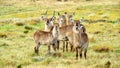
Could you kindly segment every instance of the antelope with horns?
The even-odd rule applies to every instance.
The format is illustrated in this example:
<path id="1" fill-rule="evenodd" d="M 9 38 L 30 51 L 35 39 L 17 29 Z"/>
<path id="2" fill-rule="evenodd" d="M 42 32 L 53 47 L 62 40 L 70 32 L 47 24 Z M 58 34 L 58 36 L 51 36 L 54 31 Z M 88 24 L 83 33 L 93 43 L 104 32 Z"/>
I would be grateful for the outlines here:
<path id="1" fill-rule="evenodd" d="M 56 18 L 55 15 L 55 11 L 53 12 L 53 16 L 51 18 L 47 18 L 47 15 L 48 9 L 43 17 L 42 15 L 42 20 L 46 21 L 45 22 L 45 31 L 48 31 L 49 32 L 53 26 L 54 23 Z"/>
<path id="2" fill-rule="evenodd" d="M 58 15 L 59 17 L 58 17 L 58 23 L 60 27 L 63 27 L 66 26 L 66 14 L 67 14 L 67 12 L 65 12 L 62 16 L 58 11 Z M 60 28 L 60 36 L 59 36 L 59 41 L 58 41 L 58 49 L 59 49 L 59 43 L 61 41 L 63 42 L 63 47 L 65 45 L 65 40 L 63 40 L 64 35 L 65 36 L 65 30 L 63 31 L 63 30 L 61 30 L 61 28 Z M 64 33 L 63 33 L 64 32 Z M 63 50 L 64 51 L 64 50 Z"/>
<path id="3" fill-rule="evenodd" d="M 76 51 L 76 59 L 78 59 L 78 52 L 80 56 L 81 59 L 82 57 L 82 52 L 84 49 L 84 56 L 86 60 L 86 55 L 89 42 L 87 34 L 84 32 L 83 27 L 84 26 L 81 26 L 77 23 L 75 23 L 73 27 L 73 39 L 74 47 Z"/>
<path id="4" fill-rule="evenodd" d="M 49 32 L 47 31 L 37 30 L 34 34 L 34 38 L 36 45 L 34 48 L 35 53 L 39 54 L 38 53 L 40 45 L 48 45 L 48 53 L 50 53 L 50 45 L 52 45 L 55 52 L 56 52 L 57 45 L 57 41 L 59 33 L 59 25 L 58 24 L 54 24 L 54 25 Z"/>
<path id="5" fill-rule="evenodd" d="M 72 31 L 68 31 L 67 30 L 65 39 L 67 40 L 66 45 L 66 49 L 68 52 L 68 43 L 69 43 L 71 48 L 71 52 L 74 51 L 73 44 L 74 46 L 73 39 L 73 31 L 71 30 Z M 84 33 L 86 29 L 84 25 L 80 24 L 80 21 L 77 21 L 73 23 L 78 23 L 79 27 L 82 26 L 84 27 L 82 28 L 84 31 Z"/>
<path id="6" fill-rule="evenodd" d="M 66 41 L 73 40 L 70 38 L 71 39 L 67 38 L 69 39 L 66 38 L 72 35 L 68 35 L 67 37 L 67 33 L 71 32 L 73 27 L 73 24 L 69 25 L 67 25 L 59 28 L 59 35 L 58 39 L 59 41 L 63 41 L 63 53 L 65 51 L 65 47 L 66 47 L 66 51 L 68 51 L 68 42 L 66 42 Z M 78 21 L 74 23 L 79 23 L 80 26 L 84 26 L 83 27 L 85 31 L 85 26 L 81 24 L 80 25 L 80 21 Z M 65 41 L 66 43 L 66 44 L 65 46 Z"/>
<path id="7" fill-rule="evenodd" d="M 77 23 L 81 26 L 83 26 L 83 32 L 86 32 L 86 30 L 85 26 L 81 24 L 84 20 L 84 17 L 83 17 L 79 20 L 74 20 L 73 17 L 75 16 L 75 12 L 72 14 L 67 14 L 68 21 L 68 25 L 74 25 L 72 24 Z M 66 45 L 66 50 L 68 50 L 68 43 L 69 43 L 71 47 L 71 51 L 73 51 L 73 40 L 72 42 L 73 38 L 72 32 L 73 33 L 72 31 L 71 31 L 67 33 L 65 39 L 67 40 Z"/>
<path id="8" fill-rule="evenodd" d="M 66 37 L 66 34 L 67 32 L 72 31 L 72 27 L 73 27 L 73 25 L 66 25 L 67 26 L 59 27 L 59 37 L 58 38 L 58 40 L 63 42 L 63 53 L 65 51 L 65 43 L 67 40 L 65 38 Z M 68 51 L 67 49 L 66 51 Z M 59 43 L 58 43 L 59 44 Z M 59 45 L 58 46 L 59 46 Z"/>

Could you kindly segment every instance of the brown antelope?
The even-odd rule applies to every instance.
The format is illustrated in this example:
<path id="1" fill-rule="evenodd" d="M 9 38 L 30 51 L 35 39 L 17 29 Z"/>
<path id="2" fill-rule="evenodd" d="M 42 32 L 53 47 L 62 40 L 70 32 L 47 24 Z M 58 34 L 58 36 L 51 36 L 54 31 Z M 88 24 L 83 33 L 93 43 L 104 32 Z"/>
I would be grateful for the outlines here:
<path id="1" fill-rule="evenodd" d="M 73 42 L 73 31 L 68 31 L 66 34 L 65 40 L 66 39 L 67 40 L 66 45 L 66 50 L 68 50 L 68 43 L 69 43 L 71 48 L 71 52 L 74 51 L 73 46 L 74 45 Z M 77 21 L 73 23 L 78 23 L 80 25 L 78 26 L 83 26 L 83 29 L 82 27 L 84 33 L 86 29 L 84 25 L 80 24 L 79 23 L 81 22 Z"/>
<path id="2" fill-rule="evenodd" d="M 68 51 L 68 42 L 70 44 L 70 47 L 71 47 L 71 51 L 73 51 L 73 48 L 72 47 L 73 47 L 73 41 L 72 40 L 73 40 L 73 35 L 72 34 L 73 33 L 72 30 L 71 31 L 68 31 L 66 32 L 66 37 L 65 38 L 68 41 L 66 42 L 66 51 Z M 69 24 L 73 25 L 74 23 L 78 23 L 80 26 L 83 26 L 83 30 L 85 32 L 86 30 L 85 26 L 80 23 L 83 22 L 82 20 L 83 20 L 83 18 L 81 18 L 80 20 L 74 20 L 71 16 L 73 15 L 69 15 L 70 16 L 68 19 Z M 71 17 L 71 18 L 70 17 Z M 70 19 L 69 18 L 70 18 Z"/>
<path id="3" fill-rule="evenodd" d="M 48 53 L 50 53 L 50 45 L 52 45 L 54 50 L 55 51 L 56 51 L 57 43 L 58 36 L 59 32 L 59 28 L 58 24 L 53 24 L 55 25 L 51 28 L 50 32 L 46 31 L 38 30 L 34 33 L 34 38 L 36 45 L 34 48 L 36 54 L 37 53 L 38 54 L 39 49 L 40 45 L 48 45 Z"/>
<path id="4" fill-rule="evenodd" d="M 58 16 L 60 16 L 58 17 L 58 23 L 60 27 L 66 26 L 66 15 L 67 13 L 65 12 L 62 16 L 60 13 L 58 13 Z M 63 38 L 65 34 L 65 31 L 61 31 L 61 28 L 60 28 L 60 36 L 59 36 L 59 41 L 58 41 L 58 49 L 59 49 L 59 41 L 62 41 L 63 42 L 63 48 L 65 46 L 65 41 L 63 40 Z M 62 32 L 64 32 L 63 34 Z M 65 51 L 63 50 L 63 52 Z M 63 35 L 64 34 L 64 35 Z"/>
<path id="5" fill-rule="evenodd" d="M 58 22 L 60 26 L 60 27 L 65 26 L 66 26 L 66 15 L 67 13 L 65 11 L 64 15 L 62 15 L 59 13 L 58 12 L 59 19 L 58 17 Z"/>
<path id="6" fill-rule="evenodd" d="M 48 31 L 49 32 L 52 28 L 56 18 L 55 15 L 55 11 L 53 12 L 53 16 L 51 18 L 47 18 L 47 13 L 48 9 L 43 17 L 42 15 L 42 20 L 46 21 L 45 22 L 45 27 L 44 31 Z M 58 42 L 58 46 L 57 49 L 59 49 L 59 41 L 56 42 Z"/>
<path id="7" fill-rule="evenodd" d="M 59 28 L 59 36 L 58 40 L 61 41 L 63 41 L 63 53 L 65 50 L 65 41 L 66 43 L 66 51 L 68 51 L 68 42 L 66 42 L 67 40 L 65 39 L 69 36 L 66 36 L 66 33 L 72 31 L 73 25 L 72 23 L 71 25 L 69 25 L 63 26 Z M 80 23 L 80 21 L 73 21 L 75 22 L 80 24 L 81 27 L 82 26 L 84 25 L 81 24 Z M 84 31 L 85 31 L 85 27 L 84 26 Z M 59 44 L 59 42 L 57 43 Z M 58 45 L 58 46 L 59 46 L 60 45 Z M 72 46 L 71 45 L 71 47 L 72 47 Z"/>
<path id="8" fill-rule="evenodd" d="M 67 26 L 59 27 L 59 35 L 58 39 L 59 41 L 63 41 L 63 53 L 65 50 L 65 41 L 68 41 L 64 38 L 66 37 L 66 33 L 70 31 L 72 31 L 72 29 L 73 25 L 65 25 Z M 66 51 L 68 51 L 67 49 Z M 67 48 L 67 47 L 66 46 L 66 48 Z"/>
<path id="9" fill-rule="evenodd" d="M 75 23 L 73 27 L 73 39 L 74 47 L 76 51 L 76 59 L 78 59 L 78 53 L 79 53 L 81 59 L 82 57 L 82 52 L 84 49 L 84 56 L 86 60 L 86 56 L 88 45 L 89 43 L 87 34 L 84 32 L 83 27 L 84 26 L 81 26 L 77 23 Z M 79 51 L 80 52 L 78 52 L 78 51 Z"/>
<path id="10" fill-rule="evenodd" d="M 55 11 L 53 12 L 53 16 L 51 18 L 47 18 L 47 13 L 48 9 L 43 17 L 42 15 L 42 20 L 46 21 L 45 22 L 45 31 L 48 31 L 49 32 L 53 26 L 54 23 L 56 18 L 54 15 L 55 15 Z"/>

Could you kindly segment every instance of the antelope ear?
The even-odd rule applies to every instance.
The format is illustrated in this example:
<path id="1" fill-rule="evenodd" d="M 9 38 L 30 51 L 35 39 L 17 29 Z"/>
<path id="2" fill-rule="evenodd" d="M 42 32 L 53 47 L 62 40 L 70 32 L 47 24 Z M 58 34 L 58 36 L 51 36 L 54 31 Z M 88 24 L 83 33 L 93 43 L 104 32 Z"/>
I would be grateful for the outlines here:
<path id="1" fill-rule="evenodd" d="M 42 16 L 41 19 L 45 21 L 47 20 L 46 16 Z"/>

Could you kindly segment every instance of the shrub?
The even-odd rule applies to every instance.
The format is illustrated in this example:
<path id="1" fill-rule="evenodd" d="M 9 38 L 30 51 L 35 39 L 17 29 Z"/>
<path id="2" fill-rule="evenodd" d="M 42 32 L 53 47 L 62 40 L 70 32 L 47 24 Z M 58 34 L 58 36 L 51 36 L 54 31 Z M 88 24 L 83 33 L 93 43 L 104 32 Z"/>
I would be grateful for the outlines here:
<path id="1" fill-rule="evenodd" d="M 3 46 L 9 46 L 9 44 L 5 43 L 4 43 L 0 45 L 0 47 Z"/>
<path id="2" fill-rule="evenodd" d="M 30 31 L 25 30 L 24 33 L 26 34 Z"/>
<path id="3" fill-rule="evenodd" d="M 3 38 L 7 38 L 7 34 L 3 33 L 0 33 L 0 37 Z"/>
<path id="4" fill-rule="evenodd" d="M 25 20 L 18 18 L 14 18 L 13 20 L 14 24 L 18 26 L 22 26 L 25 25 Z"/>
<path id="5" fill-rule="evenodd" d="M 109 45 L 96 45 L 98 46 L 94 46 L 93 49 L 94 51 L 99 52 L 106 52 L 113 51 L 113 47 Z"/>
<path id="6" fill-rule="evenodd" d="M 32 30 L 33 28 L 29 26 L 28 26 L 23 27 L 27 30 Z"/>
<path id="7" fill-rule="evenodd" d="M 59 52 L 55 53 L 53 53 L 52 56 L 57 57 L 61 57 L 63 55 Z"/>
<path id="8" fill-rule="evenodd" d="M 61 0 L 56 0 L 59 1 L 63 1 Z"/>
<path id="9" fill-rule="evenodd" d="M 85 0 L 88 1 L 94 1 L 92 0 Z"/>
<path id="10" fill-rule="evenodd" d="M 17 22 L 17 23 L 14 24 L 18 26 L 23 26 L 25 24 L 21 22 Z"/>
<path id="11" fill-rule="evenodd" d="M 95 31 L 94 34 L 98 34 L 102 32 L 100 31 Z"/>

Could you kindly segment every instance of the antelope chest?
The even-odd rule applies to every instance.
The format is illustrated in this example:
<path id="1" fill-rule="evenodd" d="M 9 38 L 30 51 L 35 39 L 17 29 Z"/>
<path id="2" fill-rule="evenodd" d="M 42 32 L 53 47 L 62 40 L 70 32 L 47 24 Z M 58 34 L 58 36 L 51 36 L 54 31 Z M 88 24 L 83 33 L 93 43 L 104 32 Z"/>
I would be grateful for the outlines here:
<path id="1" fill-rule="evenodd" d="M 59 34 L 58 38 L 59 40 L 63 40 L 65 38 L 66 34 L 66 30 L 65 29 L 61 29 L 59 30 Z"/>
<path id="2" fill-rule="evenodd" d="M 74 47 L 81 47 L 80 42 L 79 34 L 73 33 L 73 41 Z"/>

